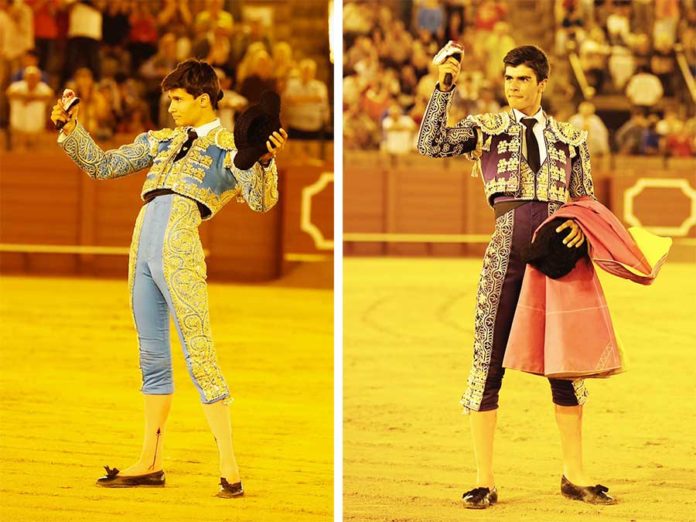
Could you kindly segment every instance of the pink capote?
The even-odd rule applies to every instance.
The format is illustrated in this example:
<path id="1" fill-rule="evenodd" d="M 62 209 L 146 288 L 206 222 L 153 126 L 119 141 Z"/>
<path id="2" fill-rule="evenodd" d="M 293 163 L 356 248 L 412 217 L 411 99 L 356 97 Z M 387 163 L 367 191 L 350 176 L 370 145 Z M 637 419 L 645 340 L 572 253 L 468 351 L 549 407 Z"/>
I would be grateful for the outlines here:
<path id="1" fill-rule="evenodd" d="M 603 291 L 592 263 L 587 259 L 581 259 L 570 273 L 559 279 L 549 278 L 531 265 L 527 265 L 503 363 L 504 367 L 555 378 L 606 377 L 623 371 L 622 355 L 616 337 Z M 605 206 L 590 198 L 583 198 L 562 206 L 539 227 L 552 219 L 562 217 L 575 220 L 585 234 L 590 259 L 609 273 L 645 285 L 651 284 L 659 272 L 671 245 L 671 239 L 658 237 L 642 229 L 626 230 L 617 218 Z"/>

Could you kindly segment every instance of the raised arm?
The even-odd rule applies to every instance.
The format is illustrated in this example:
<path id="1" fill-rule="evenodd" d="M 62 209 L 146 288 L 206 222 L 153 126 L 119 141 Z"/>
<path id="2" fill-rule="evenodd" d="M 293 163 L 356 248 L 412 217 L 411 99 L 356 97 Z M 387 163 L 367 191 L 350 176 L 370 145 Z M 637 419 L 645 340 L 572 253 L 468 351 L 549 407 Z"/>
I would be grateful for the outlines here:
<path id="1" fill-rule="evenodd" d="M 479 131 L 473 121 L 468 118 L 460 121 L 453 127 L 447 127 L 447 111 L 454 91 L 444 92 L 436 87 L 427 106 L 420 128 L 417 147 L 420 154 L 432 157 L 449 157 L 461 155 L 475 150 L 479 136 Z"/>
<path id="2" fill-rule="evenodd" d="M 441 90 L 441 86 L 445 85 L 445 79 L 447 75 L 456 80 L 460 70 L 460 62 L 454 58 L 450 58 L 438 66 L 438 82 L 426 108 L 419 132 L 417 148 L 420 154 L 432 157 L 449 157 L 461 155 L 475 150 L 480 136 L 474 121 L 468 118 L 459 122 L 453 127 L 447 127 L 447 113 L 454 91 L 454 84 L 450 82 L 450 86 L 447 91 Z"/>
<path id="3" fill-rule="evenodd" d="M 139 134 L 133 143 L 124 145 L 117 149 L 105 152 L 97 145 L 87 131 L 76 121 L 79 110 L 79 104 L 74 107 L 68 115 L 63 108 L 62 104 L 59 99 L 52 111 L 51 118 L 55 124 L 62 123 L 63 127 L 58 139 L 58 143 L 78 167 L 94 179 L 111 179 L 126 176 L 153 165 L 154 153 L 147 133 Z"/>
<path id="4" fill-rule="evenodd" d="M 133 143 L 124 145 L 114 150 L 104 151 L 97 145 L 82 125 L 78 124 L 73 131 L 64 139 L 59 139 L 59 144 L 78 167 L 94 179 L 104 180 L 122 177 L 151 166 L 154 158 L 151 152 L 151 148 L 147 133 L 139 134 Z"/>

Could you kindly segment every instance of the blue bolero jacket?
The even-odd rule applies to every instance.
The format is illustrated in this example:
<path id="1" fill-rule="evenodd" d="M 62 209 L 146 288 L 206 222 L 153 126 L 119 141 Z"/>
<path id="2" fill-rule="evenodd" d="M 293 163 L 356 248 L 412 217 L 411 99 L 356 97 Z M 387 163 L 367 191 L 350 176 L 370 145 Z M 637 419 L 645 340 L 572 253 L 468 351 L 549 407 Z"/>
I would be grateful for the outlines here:
<path id="1" fill-rule="evenodd" d="M 236 151 L 232 132 L 220 126 L 210 131 L 207 135 L 196 139 L 185 157 L 174 163 L 174 158 L 187 138 L 187 132 L 183 127 L 146 132 L 138 135 L 132 143 L 104 152 L 79 122 L 75 129 L 59 143 L 71 159 L 92 178 L 101 180 L 121 177 L 149 168 L 141 194 L 143 200 L 148 201 L 148 194 L 155 190 L 168 189 L 194 200 L 203 205 L 202 220 L 210 219 L 228 202 L 234 197 L 240 202 L 246 202 L 251 209 L 258 212 L 266 212 L 278 202 L 278 181 L 275 159 L 265 169 L 257 162 L 250 170 L 240 170 L 232 163 Z"/>

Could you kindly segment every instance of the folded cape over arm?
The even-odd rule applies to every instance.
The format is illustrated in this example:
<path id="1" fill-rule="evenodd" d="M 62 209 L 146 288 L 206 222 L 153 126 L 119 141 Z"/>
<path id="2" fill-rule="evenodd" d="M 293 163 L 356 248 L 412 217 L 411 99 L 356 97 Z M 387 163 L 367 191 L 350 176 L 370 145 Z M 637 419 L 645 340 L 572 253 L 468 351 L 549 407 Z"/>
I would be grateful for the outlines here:
<path id="1" fill-rule="evenodd" d="M 623 371 L 623 357 L 612 324 L 606 300 L 592 262 L 611 274 L 645 285 L 653 283 L 671 247 L 671 239 L 659 237 L 641 228 L 625 229 L 619 220 L 605 206 L 590 198 L 583 198 L 577 201 L 563 205 L 538 228 L 551 219 L 561 217 L 575 220 L 581 228 L 588 243 L 589 258 L 581 259 L 570 273 L 558 279 L 549 278 L 529 264 L 526 268 L 520 295 L 503 363 L 504 367 L 556 378 L 606 377 Z"/>

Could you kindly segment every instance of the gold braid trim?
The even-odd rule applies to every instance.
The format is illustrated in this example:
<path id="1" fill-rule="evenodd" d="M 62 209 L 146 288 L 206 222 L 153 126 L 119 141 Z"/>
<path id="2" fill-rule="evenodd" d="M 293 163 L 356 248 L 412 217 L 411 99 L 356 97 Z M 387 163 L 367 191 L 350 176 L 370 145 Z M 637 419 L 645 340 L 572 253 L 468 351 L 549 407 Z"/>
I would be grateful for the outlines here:
<path id="1" fill-rule="evenodd" d="M 122 177 L 136 172 L 152 165 L 154 156 L 150 154 L 150 144 L 146 133 L 139 134 L 132 144 L 123 145 L 117 149 L 104 151 L 96 143 L 82 125 L 78 123 L 76 127 L 60 145 L 76 165 L 92 178 L 102 180 Z"/>
<path id="2" fill-rule="evenodd" d="M 183 338 L 188 356 L 187 363 L 191 374 L 203 391 L 205 403 L 213 402 L 228 395 L 229 391 L 222 373 L 219 369 L 210 326 L 208 300 L 206 281 L 207 274 L 204 254 L 198 231 L 201 221 L 200 214 L 194 201 L 187 198 L 175 195 L 172 199 L 172 205 L 165 235 L 162 255 L 164 276 L 172 300 L 176 320 Z"/>
<path id="3" fill-rule="evenodd" d="M 581 130 L 569 123 L 556 121 L 553 117 L 549 117 L 549 126 L 554 133 L 558 140 L 574 147 L 577 147 L 587 140 L 588 131 Z"/>

